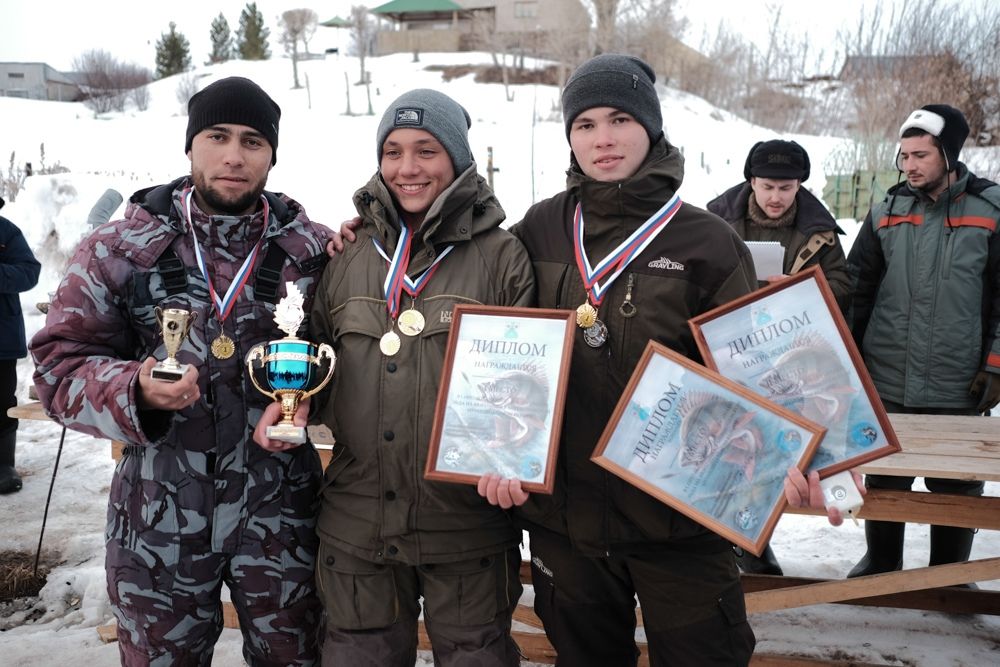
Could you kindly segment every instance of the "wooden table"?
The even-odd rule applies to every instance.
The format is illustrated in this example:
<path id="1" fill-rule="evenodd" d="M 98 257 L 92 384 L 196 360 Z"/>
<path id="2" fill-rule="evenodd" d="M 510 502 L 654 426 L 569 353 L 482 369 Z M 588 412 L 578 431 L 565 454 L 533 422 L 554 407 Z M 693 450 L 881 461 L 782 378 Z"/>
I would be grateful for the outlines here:
<path id="1" fill-rule="evenodd" d="M 969 562 L 920 568 L 843 580 L 816 580 L 764 576 L 744 577 L 748 613 L 755 613 L 822 603 L 843 602 L 967 613 L 1000 614 L 1000 592 L 960 589 L 934 590 L 955 585 L 1000 579 L 1000 557 L 996 556 Z M 892 414 L 890 419 L 902 446 L 902 451 L 860 467 L 863 473 L 909 477 L 930 477 L 972 481 L 1000 481 L 1000 419 L 976 417 L 911 415 Z M 1000 530 L 1000 497 L 976 497 L 915 491 L 870 490 L 858 518 Z M 788 508 L 788 513 L 826 515 L 822 510 Z"/>

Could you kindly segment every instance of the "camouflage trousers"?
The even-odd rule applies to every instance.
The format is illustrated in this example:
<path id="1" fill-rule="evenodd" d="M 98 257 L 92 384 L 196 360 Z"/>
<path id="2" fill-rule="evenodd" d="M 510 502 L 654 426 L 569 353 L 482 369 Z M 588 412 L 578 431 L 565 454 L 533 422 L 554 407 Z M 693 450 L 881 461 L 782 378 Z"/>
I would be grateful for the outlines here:
<path id="1" fill-rule="evenodd" d="M 516 548 L 459 562 L 416 566 L 372 563 L 322 543 L 317 577 L 327 616 L 327 629 L 322 650 L 323 667 L 412 667 L 416 661 L 417 631 L 421 597 L 423 601 L 424 624 L 432 645 L 434 664 L 440 667 L 515 667 L 520 664 L 520 653 L 510 633 L 513 612 L 522 591 L 519 577 L 520 555 Z"/>
<path id="2" fill-rule="evenodd" d="M 164 481 L 138 478 L 135 465 L 125 474 L 121 465 L 112 484 L 106 547 L 106 570 L 109 595 L 118 621 L 118 641 L 122 665 L 127 667 L 210 666 L 214 647 L 223 627 L 220 593 L 223 582 L 229 588 L 244 640 L 243 654 L 250 667 L 309 667 L 318 664 L 318 639 L 321 608 L 315 593 L 314 567 L 317 542 L 314 530 L 314 509 L 307 501 L 299 516 L 290 508 L 282 505 L 281 489 L 273 504 L 283 519 L 268 528 L 264 518 L 250 520 L 231 551 L 222 554 L 211 549 L 211 512 L 203 507 L 193 510 L 178 498 L 185 498 L 178 485 Z M 315 497 L 315 490 L 303 488 L 301 493 Z M 185 488 L 197 485 L 199 480 L 188 479 Z M 211 482 L 204 487 L 210 498 Z"/>

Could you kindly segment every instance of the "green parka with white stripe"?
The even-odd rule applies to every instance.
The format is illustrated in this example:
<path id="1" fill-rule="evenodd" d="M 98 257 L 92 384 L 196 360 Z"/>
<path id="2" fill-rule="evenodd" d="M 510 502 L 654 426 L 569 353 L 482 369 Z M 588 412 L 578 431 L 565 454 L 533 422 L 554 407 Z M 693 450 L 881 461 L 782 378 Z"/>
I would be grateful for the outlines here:
<path id="1" fill-rule="evenodd" d="M 969 386 L 979 369 L 1000 374 L 1000 342 L 997 335 L 1000 324 L 1000 185 L 973 175 L 963 163 L 958 163 L 955 181 L 936 201 L 902 183 L 890 189 L 884 200 L 871 208 L 847 260 L 855 286 L 851 320 L 852 332 L 881 398 L 910 407 L 975 408 L 979 397 L 969 395 Z"/>

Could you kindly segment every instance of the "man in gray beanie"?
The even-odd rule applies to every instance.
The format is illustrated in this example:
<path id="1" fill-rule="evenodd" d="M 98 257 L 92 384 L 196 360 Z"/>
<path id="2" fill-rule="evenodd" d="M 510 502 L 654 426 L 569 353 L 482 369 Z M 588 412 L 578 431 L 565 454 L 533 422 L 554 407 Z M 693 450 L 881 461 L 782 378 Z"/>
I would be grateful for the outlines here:
<path id="1" fill-rule="evenodd" d="M 872 206 L 847 259 L 854 283 L 852 333 L 885 408 L 890 413 L 965 415 L 990 414 L 1000 399 L 1000 185 L 974 175 L 958 157 L 970 130 L 962 112 L 946 104 L 928 104 L 914 111 L 902 122 L 896 166 L 906 181 L 890 188 L 883 199 Z M 865 520 L 867 552 L 847 576 L 852 577 L 888 572 L 902 568 L 905 523 Z M 969 560 L 975 531 L 967 528 L 931 525 L 929 565 L 936 565 Z M 925 485 L 931 493 L 982 495 L 984 482 L 925 478 Z M 867 487 L 908 491 L 915 478 L 866 475 Z"/>
<path id="2" fill-rule="evenodd" d="M 577 667 L 635 666 L 635 596 L 641 600 L 651 665 L 739 665 L 748 663 L 755 643 L 748 621 L 731 543 L 589 461 L 649 340 L 654 340 L 700 362 L 700 356 L 687 324 L 689 318 L 757 289 L 751 255 L 733 229 L 715 215 L 680 201 L 678 194 L 684 176 L 683 156 L 665 137 L 653 70 L 632 56 L 608 54 L 588 60 L 568 79 L 562 98 L 571 157 L 566 190 L 531 207 L 512 231 L 523 241 L 533 261 L 541 307 L 576 310 L 576 328 L 554 493 L 529 497 L 498 480 L 484 488 L 486 498 L 504 507 L 519 505 L 518 514 L 529 534 L 536 610 L 558 654 L 559 664 Z M 611 262 L 622 269 L 611 275 L 596 275 L 591 268 Z"/>
<path id="3" fill-rule="evenodd" d="M 455 100 L 434 90 L 413 90 L 388 105 L 375 135 L 379 169 L 353 197 L 360 221 L 356 241 L 346 246 L 324 275 L 312 313 L 310 340 L 333 345 L 338 357 L 333 388 L 316 412 L 337 440 L 322 499 L 317 531 L 322 545 L 316 575 L 327 614 L 322 664 L 411 667 L 416 660 L 418 620 L 421 610 L 437 663 L 516 667 L 521 659 L 509 631 L 519 594 L 520 535 L 509 514 L 485 501 L 471 485 L 425 480 L 424 473 L 449 329 L 456 303 L 531 307 L 535 298 L 533 271 L 523 245 L 499 226 L 506 216 L 490 188 L 477 172 L 468 140 L 469 115 Z M 254 438 L 265 447 L 281 448 L 281 442 L 267 440 L 264 427 L 280 418 L 277 402 L 263 416 Z M 482 460 L 477 437 L 461 438 L 454 455 L 464 461 Z"/>
<path id="4" fill-rule="evenodd" d="M 244 635 L 243 657 L 252 667 L 310 667 L 318 664 L 317 637 L 321 611 L 315 591 L 316 515 L 321 469 L 311 444 L 267 452 L 248 437 L 269 401 L 253 387 L 243 358 L 253 344 L 284 337 L 273 320 L 275 304 L 292 284 L 310 306 L 325 263 L 328 230 L 310 221 L 301 205 L 289 197 L 264 190 L 277 146 L 279 108 L 256 84 L 234 76 L 213 83 L 192 98 L 184 148 L 191 162 L 191 174 L 132 194 L 123 219 L 100 225 L 80 245 L 51 305 L 44 328 L 31 341 L 38 395 L 47 412 L 64 425 L 91 435 L 125 443 L 124 456 L 111 480 L 105 561 L 109 596 L 118 621 L 118 645 L 122 665 L 133 667 L 161 664 L 208 665 L 222 627 L 220 589 L 226 583 Z M 166 322 L 187 329 L 175 352 L 183 373 L 152 373 L 168 354 L 158 313 L 188 314 Z"/>

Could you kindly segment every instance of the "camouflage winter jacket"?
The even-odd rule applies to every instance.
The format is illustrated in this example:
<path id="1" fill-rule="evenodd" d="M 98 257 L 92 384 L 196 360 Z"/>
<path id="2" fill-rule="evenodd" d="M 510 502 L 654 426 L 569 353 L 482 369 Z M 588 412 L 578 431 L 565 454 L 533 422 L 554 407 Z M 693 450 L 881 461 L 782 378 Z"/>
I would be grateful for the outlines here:
<path id="1" fill-rule="evenodd" d="M 757 285 L 750 252 L 729 225 L 713 214 L 685 203 L 665 228 L 610 287 L 599 309 L 599 318 L 608 326 L 608 341 L 596 349 L 584 343 L 582 330 L 576 330 L 554 490 L 551 496 L 536 494 L 518 511 L 532 530 L 538 527 L 569 536 L 575 548 L 588 555 L 678 548 L 711 551 L 729 549 L 729 543 L 641 490 L 599 467 L 589 459 L 650 339 L 701 362 L 687 319 L 751 292 Z M 574 309 L 587 299 L 574 255 L 573 214 L 579 201 L 585 217 L 585 246 L 592 263 L 604 258 L 675 194 L 683 179 L 683 156 L 663 138 L 653 146 L 636 174 L 622 182 L 598 182 L 584 175 L 574 163 L 568 174 L 567 191 L 534 205 L 511 231 L 524 242 L 533 263 L 538 287 L 538 306 L 545 308 Z"/>
<path id="2" fill-rule="evenodd" d="M 35 385 L 46 411 L 66 427 L 129 444 L 117 473 L 154 481 L 177 492 L 174 501 L 186 515 L 179 522 L 193 532 L 210 520 L 213 550 L 229 550 L 239 543 L 243 531 L 259 511 L 282 515 L 275 498 L 318 478 L 318 458 L 310 446 L 285 454 L 272 454 L 255 445 L 250 436 L 262 409 L 271 401 L 255 390 L 246 374 L 244 360 L 252 345 L 284 336 L 273 323 L 274 303 L 254 297 L 261 280 L 255 272 L 243 287 L 231 314 L 221 325 L 210 300 L 207 284 L 196 262 L 190 229 L 185 222 L 180 191 L 190 183 L 186 178 L 134 194 L 123 219 L 100 226 L 78 247 L 48 313 L 46 326 L 33 337 L 30 348 L 36 364 Z M 276 296 L 285 295 L 284 281 L 294 281 L 306 298 L 306 314 L 326 259 L 324 249 L 329 230 L 309 221 L 300 205 L 281 194 L 266 193 L 271 213 L 265 232 L 262 215 L 208 218 L 192 204 L 195 231 L 217 291 L 224 295 L 237 270 L 264 232 L 257 267 L 273 245 L 286 254 Z M 200 401 L 179 412 L 138 409 L 138 368 L 149 355 L 161 360 L 166 356 L 154 307 L 189 309 L 196 319 L 177 356 L 181 363 L 193 365 L 199 372 Z M 170 295 L 158 262 L 169 247 L 183 266 L 180 290 Z M 209 344 L 223 331 L 235 342 L 235 355 L 217 360 L 209 351 Z M 312 501 L 304 495 L 295 502 L 306 509 Z"/>
<path id="3" fill-rule="evenodd" d="M 392 327 L 383 292 L 388 263 L 377 252 L 372 240 L 376 238 L 390 256 L 395 249 L 401 227 L 389 193 L 378 173 L 353 198 L 363 222 L 356 241 L 326 271 L 316 297 L 312 326 L 314 341 L 331 343 L 338 354 L 331 395 L 319 414 L 337 438 L 333 461 L 326 470 L 318 530 L 322 539 L 372 562 L 442 563 L 498 552 L 521 540 L 507 513 L 481 498 L 473 485 L 424 480 L 428 446 L 453 309 L 457 303 L 531 307 L 534 301 L 534 276 L 523 246 L 499 226 L 505 217 L 502 208 L 473 165 L 436 199 L 415 239 L 407 275 L 419 277 L 448 245 L 454 244 L 412 306 L 425 316 L 426 326 L 416 337 L 402 336 L 400 352 L 390 357 L 380 353 L 379 340 Z M 411 296 L 403 294 L 402 309 L 411 308 Z"/>

